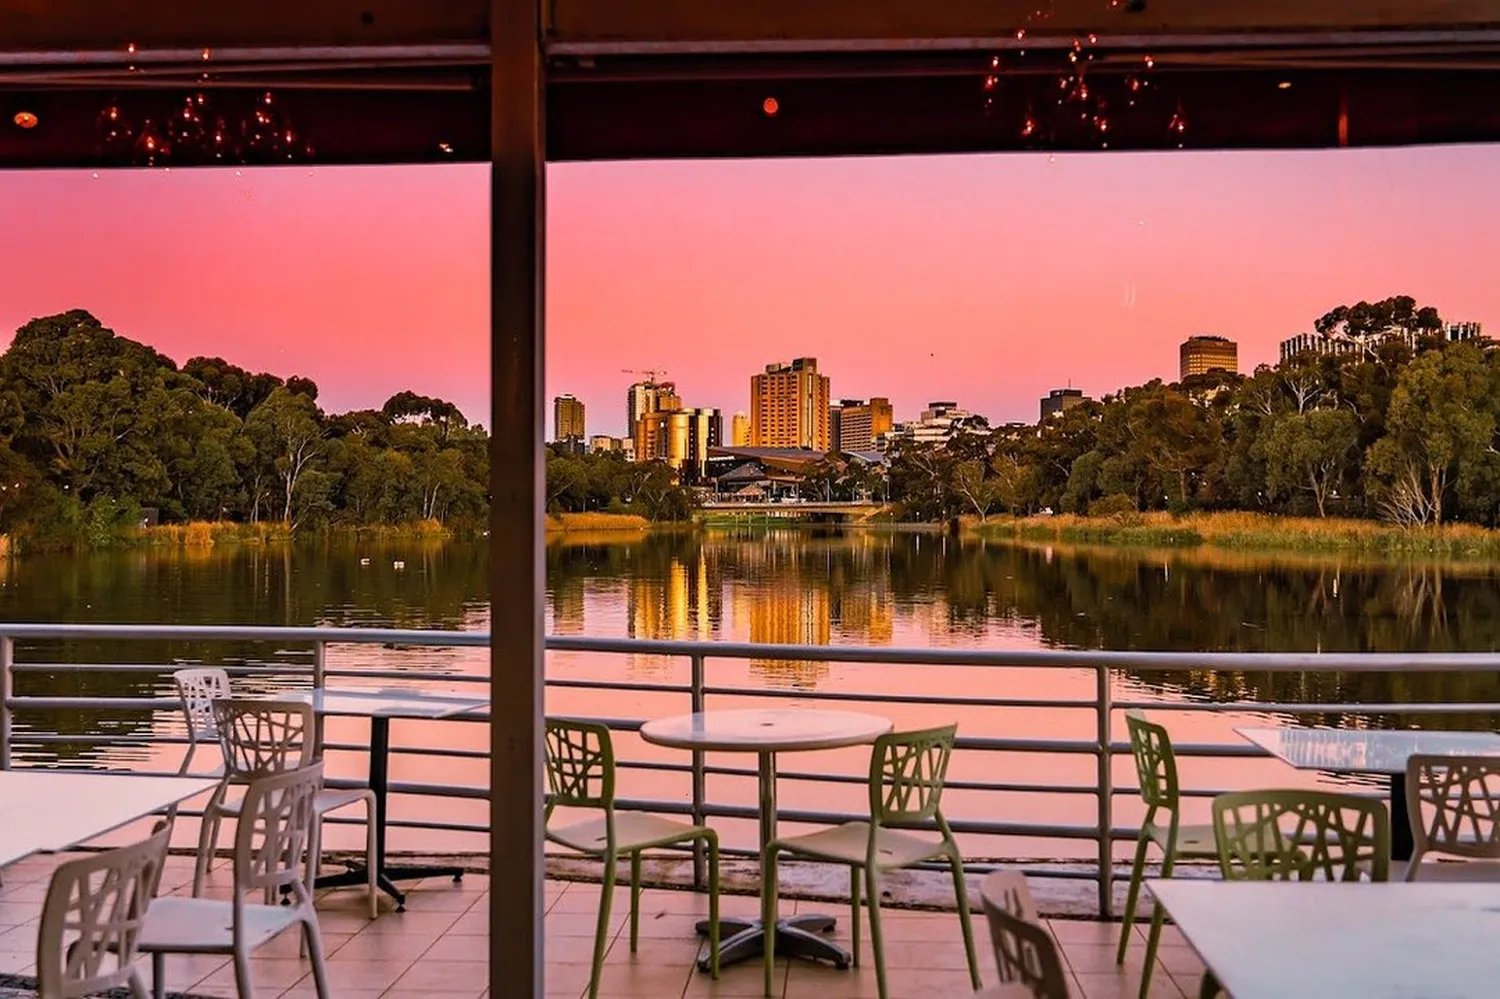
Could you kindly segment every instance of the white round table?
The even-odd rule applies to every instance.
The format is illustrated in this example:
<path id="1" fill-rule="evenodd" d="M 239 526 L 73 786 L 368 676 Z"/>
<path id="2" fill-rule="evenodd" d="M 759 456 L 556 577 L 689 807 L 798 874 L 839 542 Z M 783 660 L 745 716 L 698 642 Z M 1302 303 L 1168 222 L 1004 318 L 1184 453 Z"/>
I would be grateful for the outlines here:
<path id="1" fill-rule="evenodd" d="M 656 745 L 693 751 L 752 752 L 758 755 L 760 846 L 764 892 L 772 886 L 764 885 L 766 846 L 776 838 L 776 753 L 817 750 L 868 744 L 894 728 L 889 718 L 854 712 L 806 709 L 754 709 L 715 711 L 671 717 L 648 722 L 639 729 L 642 740 Z M 850 967 L 851 954 L 818 935 L 833 930 L 835 918 L 819 914 L 805 914 L 777 920 L 776 951 L 781 954 L 828 961 L 840 968 Z M 724 918 L 720 920 L 720 965 L 760 956 L 764 949 L 764 931 L 761 919 Z M 700 960 L 700 969 L 707 971 L 710 963 L 706 957 Z M 698 929 L 706 934 L 708 926 L 705 922 Z"/>

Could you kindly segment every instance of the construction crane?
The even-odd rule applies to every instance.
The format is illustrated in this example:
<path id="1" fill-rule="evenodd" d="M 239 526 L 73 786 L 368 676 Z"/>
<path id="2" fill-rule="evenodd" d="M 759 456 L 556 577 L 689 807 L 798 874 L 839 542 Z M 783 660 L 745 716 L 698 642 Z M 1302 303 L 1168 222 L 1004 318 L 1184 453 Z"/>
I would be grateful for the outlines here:
<path id="1" fill-rule="evenodd" d="M 655 384 L 659 375 L 665 375 L 669 373 L 663 369 L 621 369 L 622 373 L 637 375 L 644 375 L 646 383 L 651 384 Z"/>

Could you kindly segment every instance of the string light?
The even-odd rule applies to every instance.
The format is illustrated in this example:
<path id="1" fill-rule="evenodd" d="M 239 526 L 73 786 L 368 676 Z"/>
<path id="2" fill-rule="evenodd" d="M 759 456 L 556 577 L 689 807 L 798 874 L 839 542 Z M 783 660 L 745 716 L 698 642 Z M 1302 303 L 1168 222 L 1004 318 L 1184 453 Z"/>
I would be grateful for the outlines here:
<path id="1" fill-rule="evenodd" d="M 152 112 L 134 121 L 119 101 L 112 101 L 101 110 L 96 121 L 100 155 L 103 159 L 154 166 L 176 163 L 201 164 L 260 162 L 293 162 L 313 157 L 313 149 L 287 119 L 275 94 L 267 90 L 257 95 L 244 115 L 226 116 L 204 89 L 185 95 L 175 109 L 159 116 Z"/>
<path id="2" fill-rule="evenodd" d="M 1184 142 L 1183 138 L 1188 128 L 1188 124 L 1180 99 L 1169 123 L 1168 128 L 1169 133 L 1178 139 L 1178 148 L 1183 148 Z"/>

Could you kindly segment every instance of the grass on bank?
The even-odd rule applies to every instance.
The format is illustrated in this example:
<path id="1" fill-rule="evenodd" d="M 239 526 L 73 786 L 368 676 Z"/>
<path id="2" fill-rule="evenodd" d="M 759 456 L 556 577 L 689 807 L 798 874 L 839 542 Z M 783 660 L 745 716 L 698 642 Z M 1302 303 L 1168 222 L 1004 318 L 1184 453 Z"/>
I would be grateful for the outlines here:
<path id="1" fill-rule="evenodd" d="M 1194 513 L 1180 516 L 1157 512 L 1091 517 L 1071 515 L 1019 518 L 992 518 L 984 525 L 970 520 L 965 527 L 983 534 L 1028 540 L 1149 547 L 1188 548 L 1206 546 L 1238 550 L 1352 552 L 1500 559 L 1500 531 L 1469 525 L 1406 528 L 1367 520 L 1282 517 L 1243 512 Z"/>
<path id="2" fill-rule="evenodd" d="M 157 548 L 204 548 L 225 545 L 267 545 L 291 541 L 295 535 L 320 534 L 344 535 L 383 541 L 447 539 L 454 533 L 437 520 L 425 520 L 405 524 L 352 526 L 335 525 L 311 531 L 294 532 L 293 527 L 283 522 L 240 523 L 229 521 L 216 522 L 198 521 L 132 529 L 122 541 L 127 545 Z"/>
<path id="3" fill-rule="evenodd" d="M 545 530 L 547 534 L 570 532 L 630 531 L 644 531 L 652 528 L 653 523 L 645 517 L 632 514 L 621 514 L 602 512 L 571 513 L 551 514 L 546 517 Z"/>

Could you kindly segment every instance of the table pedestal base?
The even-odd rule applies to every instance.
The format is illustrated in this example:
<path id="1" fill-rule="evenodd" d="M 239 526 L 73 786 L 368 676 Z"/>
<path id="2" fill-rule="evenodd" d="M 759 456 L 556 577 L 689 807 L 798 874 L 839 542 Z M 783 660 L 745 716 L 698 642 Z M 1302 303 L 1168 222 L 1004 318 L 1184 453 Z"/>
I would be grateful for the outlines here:
<path id="1" fill-rule="evenodd" d="M 394 882 L 439 877 L 447 877 L 457 882 L 462 880 L 464 869 L 455 867 L 386 865 L 377 872 L 376 885 L 396 902 L 396 912 L 405 911 L 404 904 L 407 896 L 395 886 Z M 326 889 L 365 886 L 368 882 L 368 868 L 351 863 L 346 871 L 316 878 L 314 889 Z"/>
<path id="2" fill-rule="evenodd" d="M 831 932 L 835 925 L 835 917 L 818 914 L 805 914 L 778 920 L 776 924 L 775 947 L 777 954 L 787 957 L 829 962 L 841 970 L 850 968 L 851 953 L 819 935 Z M 719 959 L 721 968 L 742 961 L 761 957 L 764 952 L 765 933 L 762 919 L 723 918 L 719 922 L 720 934 Z M 698 935 L 708 937 L 710 925 L 706 920 L 697 924 Z M 706 972 L 710 970 L 709 958 L 699 959 L 699 969 Z"/>

